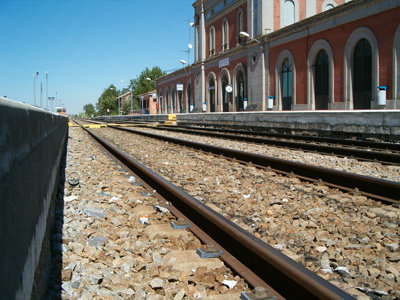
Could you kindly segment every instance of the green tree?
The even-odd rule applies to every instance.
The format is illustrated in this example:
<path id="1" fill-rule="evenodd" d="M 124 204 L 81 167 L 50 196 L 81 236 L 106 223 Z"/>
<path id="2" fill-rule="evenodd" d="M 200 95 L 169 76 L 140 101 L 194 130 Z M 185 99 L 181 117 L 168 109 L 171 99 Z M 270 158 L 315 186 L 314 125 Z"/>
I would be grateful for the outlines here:
<path id="1" fill-rule="evenodd" d="M 124 102 L 121 109 L 121 113 L 124 115 L 130 114 L 129 113 L 131 109 L 131 105 L 130 101 L 125 101 L 127 102 Z M 134 102 L 133 105 L 133 111 L 134 111 L 138 109 L 137 104 L 136 106 Z"/>
<path id="2" fill-rule="evenodd" d="M 166 72 L 161 70 L 162 69 L 157 66 L 156 66 L 151 69 L 147 68 L 143 71 L 141 73 L 137 78 L 130 80 L 130 84 L 129 87 L 132 91 L 133 98 L 136 100 L 135 103 L 138 103 L 138 95 L 151 91 L 156 89 L 156 85 L 155 80 L 156 79 L 162 76 L 166 75 Z"/>
<path id="3" fill-rule="evenodd" d="M 89 103 L 89 104 L 84 105 L 83 110 L 84 110 L 84 114 L 83 115 L 87 118 L 89 118 L 93 116 L 96 116 L 96 113 L 95 108 L 93 104 Z"/>
<path id="4" fill-rule="evenodd" d="M 107 109 L 109 109 L 109 115 L 114 114 L 114 115 L 118 113 L 118 107 L 116 99 L 120 94 L 120 93 L 112 83 L 108 88 L 106 88 L 98 99 L 98 102 L 96 103 L 96 107 L 99 115 L 103 115 L 107 114 Z"/>

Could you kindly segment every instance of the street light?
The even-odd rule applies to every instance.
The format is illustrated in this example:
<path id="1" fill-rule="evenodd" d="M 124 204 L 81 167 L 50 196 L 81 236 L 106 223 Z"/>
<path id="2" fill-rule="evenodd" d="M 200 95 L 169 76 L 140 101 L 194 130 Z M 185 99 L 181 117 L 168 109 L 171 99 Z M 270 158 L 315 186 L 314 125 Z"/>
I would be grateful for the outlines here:
<path id="1" fill-rule="evenodd" d="M 39 72 L 37 72 L 33 74 L 33 84 L 34 100 L 34 106 L 36 106 L 36 92 L 35 81 L 39 74 Z"/>
<path id="2" fill-rule="evenodd" d="M 250 36 L 247 32 L 242 31 L 238 34 L 243 37 L 250 38 L 250 40 L 254 40 L 259 43 L 261 44 L 262 43 L 258 40 L 251 37 Z"/>

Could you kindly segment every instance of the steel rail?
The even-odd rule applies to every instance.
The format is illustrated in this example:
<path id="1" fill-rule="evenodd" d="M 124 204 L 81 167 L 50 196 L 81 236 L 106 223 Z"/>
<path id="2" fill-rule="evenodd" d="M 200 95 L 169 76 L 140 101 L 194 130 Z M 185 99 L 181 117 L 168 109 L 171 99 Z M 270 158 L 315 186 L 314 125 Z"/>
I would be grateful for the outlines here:
<path id="1" fill-rule="evenodd" d="M 195 142 L 144 132 L 129 128 L 123 128 L 116 126 L 108 126 L 111 128 L 130 132 L 157 139 L 166 141 L 184 146 L 227 157 L 236 159 L 243 162 L 252 163 L 258 166 L 271 168 L 280 172 L 287 174 L 293 173 L 303 179 L 311 181 L 323 181 L 324 184 L 347 191 L 352 191 L 357 190 L 362 194 L 373 199 L 381 201 L 390 204 L 397 204 L 400 199 L 400 183 L 395 182 L 337 170 L 320 167 L 298 162 L 290 161 L 258 154 L 241 151 L 212 145 Z"/>
<path id="2" fill-rule="evenodd" d="M 212 238 L 217 241 L 220 245 L 271 286 L 282 296 L 289 299 L 295 298 L 308 299 L 355 299 L 332 284 L 318 276 L 304 267 L 252 235 L 185 192 L 133 159 L 111 144 L 87 129 L 83 128 L 96 140 L 123 163 L 130 168 L 152 187 L 162 196 L 167 199 L 181 212 L 186 216 L 197 226 L 201 228 Z"/>

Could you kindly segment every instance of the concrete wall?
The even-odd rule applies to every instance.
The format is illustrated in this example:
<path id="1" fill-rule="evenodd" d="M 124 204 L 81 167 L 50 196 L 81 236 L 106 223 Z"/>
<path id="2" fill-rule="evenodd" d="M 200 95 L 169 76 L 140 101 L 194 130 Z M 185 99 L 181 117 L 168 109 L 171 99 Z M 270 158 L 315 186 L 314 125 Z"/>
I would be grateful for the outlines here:
<path id="1" fill-rule="evenodd" d="M 0 202 L 1 206 L 0 215 L 0 299 L 40 299 L 45 291 L 46 279 L 46 271 L 49 267 L 50 248 L 48 239 L 54 214 L 54 202 L 60 177 L 64 172 L 62 163 L 65 153 L 68 130 L 66 117 L 47 112 L 47 111 L 2 98 L 0 98 Z"/>

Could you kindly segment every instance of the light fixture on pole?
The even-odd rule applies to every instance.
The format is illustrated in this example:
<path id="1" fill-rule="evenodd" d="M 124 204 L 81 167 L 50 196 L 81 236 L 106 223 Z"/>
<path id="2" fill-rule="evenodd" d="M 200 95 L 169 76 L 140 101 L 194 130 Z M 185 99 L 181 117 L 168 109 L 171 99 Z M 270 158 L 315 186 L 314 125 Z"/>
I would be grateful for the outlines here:
<path id="1" fill-rule="evenodd" d="M 185 60 L 181 59 L 180 62 L 181 64 L 186 65 L 188 64 Z"/>
<path id="2" fill-rule="evenodd" d="M 250 38 L 250 40 L 253 40 L 261 44 L 262 43 L 258 40 L 251 37 L 250 36 L 247 32 L 242 31 L 238 34 L 241 36 L 246 38 Z"/>
<path id="3" fill-rule="evenodd" d="M 33 84 L 34 100 L 34 106 L 36 106 L 36 88 L 35 81 L 39 74 L 39 72 L 37 72 L 33 74 Z"/>

